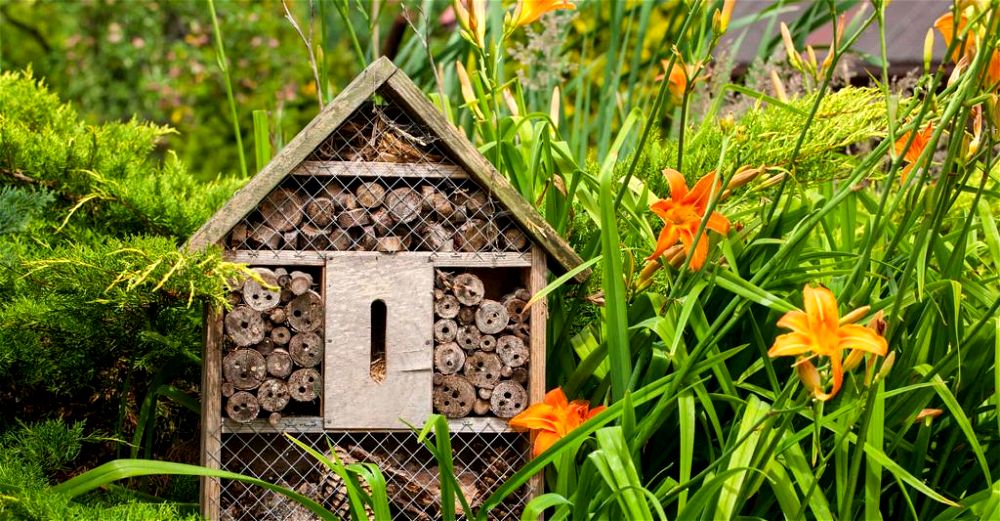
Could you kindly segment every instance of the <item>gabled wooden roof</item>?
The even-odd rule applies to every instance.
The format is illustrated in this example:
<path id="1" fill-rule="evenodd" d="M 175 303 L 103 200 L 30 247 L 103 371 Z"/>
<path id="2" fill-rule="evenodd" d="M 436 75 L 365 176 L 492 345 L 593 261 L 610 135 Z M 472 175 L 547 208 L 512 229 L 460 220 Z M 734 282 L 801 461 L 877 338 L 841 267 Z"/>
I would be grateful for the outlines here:
<path id="1" fill-rule="evenodd" d="M 506 207 L 514 221 L 547 253 L 553 268 L 560 272 L 571 270 L 582 263 L 582 259 L 547 222 L 479 152 L 471 142 L 443 116 L 412 81 L 387 58 L 382 57 L 370 65 L 358 76 L 266 165 L 194 234 L 188 242 L 188 249 L 201 249 L 220 242 L 231 229 L 258 206 L 260 202 L 359 107 L 377 93 L 407 112 L 413 120 L 424 125 L 439 138 L 439 147 L 475 181 Z M 580 282 L 590 274 L 588 270 L 575 277 Z"/>

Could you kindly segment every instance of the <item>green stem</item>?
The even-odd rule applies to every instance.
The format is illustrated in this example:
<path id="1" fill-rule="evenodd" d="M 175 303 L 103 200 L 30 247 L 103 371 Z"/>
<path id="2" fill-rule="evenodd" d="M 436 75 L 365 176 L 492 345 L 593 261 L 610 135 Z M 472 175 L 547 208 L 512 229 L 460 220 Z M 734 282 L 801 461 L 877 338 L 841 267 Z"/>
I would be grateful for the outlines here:
<path id="1" fill-rule="evenodd" d="M 232 120 L 233 130 L 237 144 L 237 148 L 240 164 L 242 177 L 248 177 L 248 171 L 239 123 L 237 110 L 231 83 L 227 61 L 224 50 L 221 33 L 214 4 L 214 0 L 207 0 L 211 17 L 216 48 L 217 62 L 223 74 L 228 103 Z"/>

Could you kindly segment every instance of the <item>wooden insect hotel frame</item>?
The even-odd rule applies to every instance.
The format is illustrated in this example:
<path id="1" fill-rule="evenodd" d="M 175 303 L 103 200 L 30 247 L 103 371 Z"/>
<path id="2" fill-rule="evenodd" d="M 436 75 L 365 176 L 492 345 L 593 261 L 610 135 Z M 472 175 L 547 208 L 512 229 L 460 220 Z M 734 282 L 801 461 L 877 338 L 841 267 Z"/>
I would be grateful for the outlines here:
<path id="1" fill-rule="evenodd" d="M 348 518 L 346 491 L 339 477 L 290 441 L 285 433 L 325 454 L 333 450 L 342 461 L 376 463 L 384 473 L 394 519 L 435 519 L 440 515 L 437 464 L 406 424 L 421 425 L 434 412 L 450 418 L 456 477 L 474 509 L 530 457 L 528 434 L 510 431 L 505 420 L 543 398 L 545 390 L 546 305 L 544 299 L 525 310 L 526 301 L 547 284 L 548 269 L 564 272 L 580 264 L 580 258 L 406 76 L 385 58 L 368 67 L 189 240 L 189 249 L 220 245 L 229 260 L 250 264 L 256 276 L 232 283 L 229 310 L 207 310 L 202 396 L 202 464 L 208 467 L 242 473 L 291 488 Z M 208 520 L 311 519 L 309 512 L 284 497 L 241 482 L 207 478 L 202 481 L 201 509 Z M 541 488 L 538 478 L 491 512 L 491 519 L 519 519 L 524 503 Z"/>

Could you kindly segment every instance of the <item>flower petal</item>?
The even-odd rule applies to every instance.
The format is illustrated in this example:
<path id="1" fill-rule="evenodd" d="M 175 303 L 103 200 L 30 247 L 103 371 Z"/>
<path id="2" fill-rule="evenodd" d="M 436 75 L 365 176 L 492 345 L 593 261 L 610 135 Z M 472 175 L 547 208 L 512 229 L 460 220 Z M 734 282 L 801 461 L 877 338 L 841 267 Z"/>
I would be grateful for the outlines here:
<path id="1" fill-rule="evenodd" d="M 725 216 L 718 212 L 713 212 L 710 216 L 706 225 L 707 228 L 723 235 L 729 234 L 730 222 Z"/>
<path id="2" fill-rule="evenodd" d="M 778 327 L 791 330 L 795 332 L 806 334 L 810 331 L 808 317 L 804 312 L 795 310 L 788 312 L 778 320 L 777 325 Z"/>
<path id="3" fill-rule="evenodd" d="M 776 337 L 774 343 L 768 352 L 768 356 L 772 358 L 782 356 L 797 356 L 814 350 L 814 343 L 809 336 L 799 333 L 787 333 Z"/>
<path id="4" fill-rule="evenodd" d="M 836 298 L 830 290 L 822 286 L 814 288 L 806 284 L 804 291 L 804 303 L 805 311 L 810 321 L 810 329 L 815 332 L 824 328 L 831 333 L 837 330 L 839 323 L 839 315 Z"/>
<path id="5" fill-rule="evenodd" d="M 704 232 L 696 244 L 694 251 L 689 264 L 690 270 L 697 271 L 701 269 L 707 257 L 709 248 L 709 242 Z"/>
<path id="6" fill-rule="evenodd" d="M 685 197 L 688 192 L 686 181 L 682 173 L 669 167 L 663 170 L 663 174 L 667 180 L 670 188 L 670 195 L 671 199 L 678 201 Z"/>
<path id="7" fill-rule="evenodd" d="M 664 225 L 659 236 L 654 251 L 645 260 L 649 261 L 658 258 L 665 251 L 676 243 L 678 239 L 678 234 L 676 226 L 668 223 Z"/>
<path id="8" fill-rule="evenodd" d="M 840 327 L 838 331 L 840 349 L 847 349 L 858 350 L 873 353 L 882 356 L 886 356 L 888 349 L 887 340 L 870 328 L 854 324 L 849 324 Z"/>
<path id="9" fill-rule="evenodd" d="M 548 392 L 544 397 L 543 402 L 557 408 L 567 408 L 569 404 L 567 397 L 561 387 L 556 387 Z"/>
<path id="10" fill-rule="evenodd" d="M 558 434 L 547 431 L 541 431 L 536 434 L 533 449 L 533 455 L 536 457 L 549 448 L 561 438 Z"/>
<path id="11" fill-rule="evenodd" d="M 508 423 L 512 428 L 530 430 L 555 430 L 559 422 L 557 411 L 551 405 L 543 403 L 536 403 L 509 420 Z"/>
<path id="12" fill-rule="evenodd" d="M 707 205 L 709 197 L 713 190 L 713 182 L 716 194 L 721 191 L 721 187 L 715 172 L 714 171 L 707 174 L 697 181 L 697 182 L 685 198 L 686 203 L 694 205 L 699 213 L 703 213 Z"/>

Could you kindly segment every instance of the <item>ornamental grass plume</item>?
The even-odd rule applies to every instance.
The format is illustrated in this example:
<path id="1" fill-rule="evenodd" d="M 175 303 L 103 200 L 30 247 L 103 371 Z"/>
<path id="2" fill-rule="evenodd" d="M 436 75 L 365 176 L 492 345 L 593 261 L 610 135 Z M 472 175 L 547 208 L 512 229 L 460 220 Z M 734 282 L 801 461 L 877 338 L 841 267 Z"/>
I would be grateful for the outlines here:
<path id="1" fill-rule="evenodd" d="M 798 357 L 795 366 L 804 385 L 820 402 L 834 398 L 842 386 L 844 369 L 844 350 L 859 351 L 885 356 L 889 348 L 884 337 L 874 329 L 846 322 L 859 319 L 864 313 L 853 312 L 841 319 L 835 297 L 828 288 L 806 286 L 803 291 L 805 311 L 789 311 L 776 324 L 793 332 L 777 336 L 768 353 L 768 357 L 789 356 Z M 818 357 L 828 357 L 834 385 L 829 393 L 824 392 L 818 370 L 811 360 Z"/>
<path id="2" fill-rule="evenodd" d="M 542 402 L 532 405 L 522 412 L 509 420 L 509 425 L 514 428 L 534 431 L 536 435 L 533 447 L 533 455 L 537 456 L 546 450 L 559 440 L 591 418 L 605 410 L 605 406 L 590 408 L 589 402 L 581 400 L 569 401 L 561 388 L 557 387 L 546 394 Z"/>
<path id="3" fill-rule="evenodd" d="M 520 0 L 515 8 L 513 17 L 512 28 L 515 28 L 530 24 L 539 19 L 542 15 L 555 10 L 564 9 L 575 10 L 576 6 L 572 0 Z"/>
<path id="4" fill-rule="evenodd" d="M 894 144 L 894 151 L 897 156 L 902 155 L 907 164 L 902 171 L 900 175 L 900 182 L 905 183 L 910 172 L 925 149 L 933 133 L 933 125 L 929 122 L 926 127 L 920 131 L 916 133 L 909 147 L 903 150 L 914 131 L 909 131 L 905 133 L 896 140 Z"/>
<path id="5" fill-rule="evenodd" d="M 676 170 L 667 167 L 663 172 L 670 186 L 670 198 L 658 200 L 650 206 L 651 210 L 663 220 L 664 226 L 658 237 L 655 250 L 646 260 L 654 260 L 679 241 L 684 244 L 686 251 L 690 251 L 701 222 L 705 215 L 711 194 L 721 192 L 721 184 L 713 171 L 698 180 L 693 189 L 688 190 L 684 176 Z M 709 245 L 706 232 L 699 237 L 689 264 L 691 270 L 699 270 L 703 265 L 707 257 Z M 729 233 L 730 221 L 719 212 L 713 211 L 706 222 L 706 229 L 725 235 Z"/>

